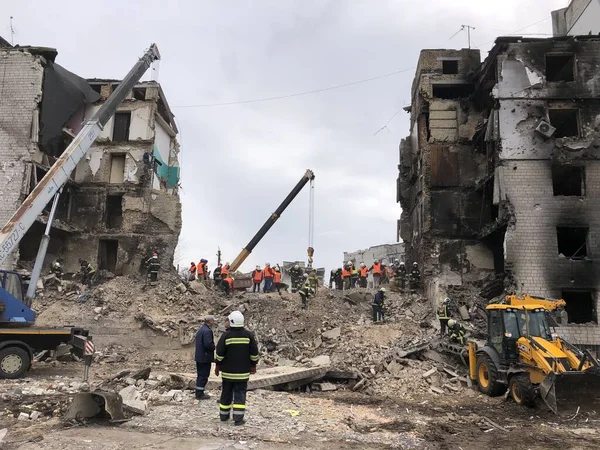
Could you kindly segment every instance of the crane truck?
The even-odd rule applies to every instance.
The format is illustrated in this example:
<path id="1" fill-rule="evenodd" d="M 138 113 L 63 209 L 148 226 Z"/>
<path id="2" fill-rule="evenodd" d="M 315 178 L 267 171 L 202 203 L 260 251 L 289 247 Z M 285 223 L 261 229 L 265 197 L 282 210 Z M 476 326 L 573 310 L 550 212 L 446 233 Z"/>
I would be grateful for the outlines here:
<path id="1" fill-rule="evenodd" d="M 160 59 L 160 54 L 156 45 L 152 44 L 124 78 L 107 100 L 90 120 L 86 122 L 70 144 L 0 231 L 0 266 L 4 263 L 49 202 L 54 198 L 45 234 L 42 239 L 32 274 L 29 291 L 25 294 L 23 281 L 17 272 L 8 270 L 0 270 L 0 378 L 20 378 L 29 370 L 34 354 L 44 350 L 52 350 L 61 344 L 69 344 L 73 346 L 74 352 L 83 354 L 86 344 L 91 338 L 89 331 L 81 327 L 67 326 L 51 328 L 35 327 L 36 312 L 31 308 L 36 285 L 40 274 L 49 240 L 49 233 L 60 191 L 77 165 L 87 153 L 92 145 L 116 110 L 153 62 Z"/>

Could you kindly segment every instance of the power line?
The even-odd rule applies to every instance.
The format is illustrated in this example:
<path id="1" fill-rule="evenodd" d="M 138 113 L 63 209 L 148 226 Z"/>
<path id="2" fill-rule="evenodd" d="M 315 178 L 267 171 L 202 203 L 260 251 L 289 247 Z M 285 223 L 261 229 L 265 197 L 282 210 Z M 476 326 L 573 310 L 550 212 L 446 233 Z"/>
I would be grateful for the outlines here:
<path id="1" fill-rule="evenodd" d="M 550 19 L 550 17 L 547 17 L 527 26 L 514 31 L 510 33 L 507 33 L 507 35 L 513 35 L 522 31 L 529 28 L 542 23 Z M 474 47 L 479 48 L 493 42 L 495 42 L 496 39 L 489 41 Z"/>
<path id="2" fill-rule="evenodd" d="M 247 100 L 228 102 L 205 104 L 182 105 L 174 106 L 172 108 L 187 108 L 204 107 L 223 106 L 271 101 L 307 95 L 343 88 L 363 83 L 369 82 L 388 77 L 416 69 L 416 66 L 388 73 L 370 78 L 355 81 L 343 84 L 302 92 L 278 96 Z"/>

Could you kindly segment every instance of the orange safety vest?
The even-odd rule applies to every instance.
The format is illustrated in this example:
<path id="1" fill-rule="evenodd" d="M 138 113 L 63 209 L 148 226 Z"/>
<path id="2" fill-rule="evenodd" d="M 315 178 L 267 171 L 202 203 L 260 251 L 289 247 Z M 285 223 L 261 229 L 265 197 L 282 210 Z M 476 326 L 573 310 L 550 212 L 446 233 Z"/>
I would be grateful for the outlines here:
<path id="1" fill-rule="evenodd" d="M 349 278 L 351 277 L 351 271 L 350 271 L 345 268 L 343 268 L 342 273 L 342 279 Z"/>
<path id="2" fill-rule="evenodd" d="M 265 266 L 264 271 L 263 269 L 264 277 L 265 278 L 273 278 L 273 274 L 274 272 L 272 268 Z"/>
<path id="3" fill-rule="evenodd" d="M 257 270 L 255 269 L 253 273 L 253 281 L 256 283 L 260 283 L 262 280 L 262 272 L 261 270 Z"/>
<path id="4" fill-rule="evenodd" d="M 381 274 L 381 263 L 377 263 L 379 264 L 373 264 L 372 268 L 373 270 L 373 274 Z"/>
<path id="5" fill-rule="evenodd" d="M 225 281 L 229 284 L 232 289 L 233 289 L 234 285 L 234 280 L 229 277 L 225 278 L 224 281 Z"/>
<path id="6" fill-rule="evenodd" d="M 194 275 L 196 274 L 196 272 L 197 268 L 195 264 L 192 264 L 190 267 L 189 272 Z"/>
<path id="7" fill-rule="evenodd" d="M 360 274 L 361 278 L 367 278 L 368 274 L 368 269 L 367 267 L 363 267 L 358 270 L 360 270 Z"/>
<path id="8" fill-rule="evenodd" d="M 274 274 L 274 282 L 276 283 L 280 283 L 281 281 L 281 273 L 276 271 Z"/>
<path id="9" fill-rule="evenodd" d="M 205 269 L 206 265 L 205 263 L 201 263 L 197 266 L 198 268 L 198 275 L 204 275 L 205 273 Z"/>
<path id="10" fill-rule="evenodd" d="M 221 272 L 222 276 L 226 275 L 230 273 L 230 266 L 228 265 L 224 265 L 223 267 L 222 265 Z"/>

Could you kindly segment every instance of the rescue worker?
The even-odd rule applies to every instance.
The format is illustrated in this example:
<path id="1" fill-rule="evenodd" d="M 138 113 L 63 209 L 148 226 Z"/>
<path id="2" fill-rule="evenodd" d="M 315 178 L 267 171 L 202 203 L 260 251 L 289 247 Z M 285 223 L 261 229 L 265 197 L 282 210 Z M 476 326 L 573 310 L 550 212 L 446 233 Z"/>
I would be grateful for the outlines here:
<path id="1" fill-rule="evenodd" d="M 61 279 L 64 274 L 64 269 L 63 271 L 62 263 L 65 261 L 61 258 L 58 258 L 52 262 L 51 267 L 51 273 L 55 275 L 57 279 Z"/>
<path id="2" fill-rule="evenodd" d="M 221 268 L 221 278 L 224 279 L 226 275 L 229 275 L 230 273 L 230 264 L 231 263 L 227 262 Z"/>
<path id="3" fill-rule="evenodd" d="M 335 289 L 335 276 L 336 272 L 335 269 L 331 269 L 330 273 L 329 284 L 329 288 L 331 289 Z"/>
<path id="4" fill-rule="evenodd" d="M 343 284 L 343 290 L 347 290 L 350 289 L 351 280 L 351 276 L 350 263 L 346 263 L 343 268 L 342 270 L 342 274 L 341 276 Z"/>
<path id="5" fill-rule="evenodd" d="M 359 280 L 359 284 L 361 288 L 365 288 L 367 287 L 368 269 L 363 261 L 360 264 L 359 274 L 360 278 Z"/>
<path id="6" fill-rule="evenodd" d="M 390 276 L 390 269 L 386 264 L 382 262 L 381 265 L 381 277 L 380 284 L 383 285 L 388 285 L 391 274 Z"/>
<path id="7" fill-rule="evenodd" d="M 80 268 L 81 280 L 81 284 L 87 285 L 90 289 L 92 286 L 93 279 L 97 271 L 85 260 L 79 258 Z"/>
<path id="8" fill-rule="evenodd" d="M 372 305 L 373 313 L 373 323 L 383 322 L 384 318 L 383 311 L 386 288 L 381 286 L 376 293 L 374 297 Z"/>
<path id="9" fill-rule="evenodd" d="M 158 254 L 155 250 L 150 258 L 146 261 L 147 273 L 147 278 L 149 277 L 151 284 L 158 282 L 158 273 L 160 269 L 160 263 L 158 258 Z"/>
<path id="10" fill-rule="evenodd" d="M 209 315 L 205 317 L 204 322 L 197 332 L 195 338 L 195 357 L 197 372 L 197 379 L 195 389 L 195 398 L 199 400 L 206 399 L 212 397 L 204 391 L 210 375 L 211 364 L 214 360 L 214 354 L 215 348 L 214 337 L 212 328 L 215 323 L 214 317 Z"/>
<path id="11" fill-rule="evenodd" d="M 460 344 L 464 344 L 464 340 L 466 332 L 465 327 L 454 319 L 448 319 L 448 332 L 450 335 L 450 341 L 455 342 Z"/>
<path id="12" fill-rule="evenodd" d="M 350 285 L 351 283 L 351 288 L 356 288 L 358 284 L 359 276 L 359 270 L 352 264 L 351 276 L 351 280 Z"/>
<path id="13" fill-rule="evenodd" d="M 247 386 L 250 375 L 256 373 L 256 366 L 259 359 L 258 345 L 253 333 L 244 328 L 244 315 L 239 311 L 233 311 L 229 316 L 230 327 L 219 339 L 216 349 L 216 361 L 215 376 L 221 374 L 222 380 L 222 388 L 219 406 L 219 413 L 222 422 L 229 420 L 232 411 L 235 425 L 243 425 L 246 406 L 246 398 Z"/>
<path id="14" fill-rule="evenodd" d="M 270 263 L 266 263 L 263 272 L 264 283 L 263 290 L 264 293 L 271 292 L 273 283 L 274 271 L 270 266 Z"/>
<path id="15" fill-rule="evenodd" d="M 188 280 L 191 281 L 195 280 L 196 278 L 197 271 L 197 267 L 195 263 L 193 262 L 191 262 L 189 270 Z"/>
<path id="16" fill-rule="evenodd" d="M 281 289 L 283 285 L 281 281 L 282 277 L 280 265 L 279 267 L 278 263 L 275 269 L 273 280 L 274 284 L 274 285 L 277 291 L 277 292 L 281 294 Z"/>
<path id="17" fill-rule="evenodd" d="M 343 289 L 343 285 L 342 274 L 343 270 L 341 267 L 336 270 L 335 279 L 336 288 L 337 290 L 341 290 Z"/>
<path id="18" fill-rule="evenodd" d="M 262 282 L 263 278 L 263 272 L 260 267 L 261 266 L 257 265 L 252 273 L 252 279 L 253 283 L 252 292 L 254 293 L 256 292 L 260 293 L 260 286 Z"/>
<path id="19" fill-rule="evenodd" d="M 378 259 L 374 260 L 373 265 L 369 268 L 369 272 L 372 272 L 373 276 L 373 287 L 377 289 L 379 288 L 381 283 L 382 269 L 381 263 L 380 263 Z"/>
<path id="20" fill-rule="evenodd" d="M 289 271 L 291 279 L 291 292 L 294 293 L 300 288 L 302 281 L 303 275 L 303 271 L 298 264 L 295 264 Z"/>
<path id="21" fill-rule="evenodd" d="M 230 274 L 228 274 L 222 279 L 221 284 L 221 286 L 227 296 L 233 295 L 234 291 L 234 278 L 232 278 Z"/>
<path id="22" fill-rule="evenodd" d="M 207 279 L 208 272 L 208 268 L 207 264 L 209 262 L 205 259 L 201 259 L 200 262 L 197 267 L 197 271 L 198 279 L 204 281 L 208 280 Z"/>
<path id="23" fill-rule="evenodd" d="M 449 307 L 451 302 L 450 298 L 445 298 L 442 303 L 438 308 L 437 314 L 440 322 L 441 336 L 442 338 L 446 335 L 448 323 L 450 319 L 450 314 Z"/>
<path id="24" fill-rule="evenodd" d="M 308 275 L 304 274 L 305 283 L 299 288 L 298 292 L 301 298 L 301 308 L 306 309 L 308 305 L 308 298 L 311 298 L 315 293 L 308 279 Z"/>
<path id="25" fill-rule="evenodd" d="M 213 272 L 213 278 L 215 286 L 220 286 L 222 278 L 222 272 L 221 274 L 222 269 L 222 265 L 223 264 L 219 263 L 218 264 L 214 271 Z"/>
<path id="26" fill-rule="evenodd" d="M 407 273 L 406 269 L 405 264 L 404 262 L 400 262 L 396 270 L 395 276 L 397 280 L 401 289 L 405 289 L 406 279 Z"/>
<path id="27" fill-rule="evenodd" d="M 413 262 L 413 263 L 410 275 L 410 280 L 411 288 L 415 289 L 419 286 L 420 280 L 420 271 L 417 262 Z"/>
<path id="28" fill-rule="evenodd" d="M 318 276 L 316 270 L 313 269 L 310 273 L 308 277 L 308 281 L 315 294 L 317 293 L 319 281 Z"/>

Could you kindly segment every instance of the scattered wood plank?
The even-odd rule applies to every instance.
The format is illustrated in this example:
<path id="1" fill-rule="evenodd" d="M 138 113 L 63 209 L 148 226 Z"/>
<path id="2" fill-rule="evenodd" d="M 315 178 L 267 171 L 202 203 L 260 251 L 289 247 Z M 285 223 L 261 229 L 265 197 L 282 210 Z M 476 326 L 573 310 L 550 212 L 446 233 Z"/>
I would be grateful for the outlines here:
<path id="1" fill-rule="evenodd" d="M 424 373 L 423 373 L 422 377 L 425 378 L 427 378 L 431 376 L 437 372 L 437 368 L 435 367 L 433 367 L 433 368 Z"/>

